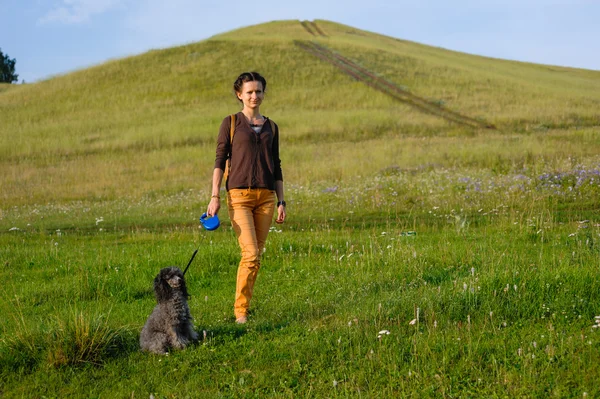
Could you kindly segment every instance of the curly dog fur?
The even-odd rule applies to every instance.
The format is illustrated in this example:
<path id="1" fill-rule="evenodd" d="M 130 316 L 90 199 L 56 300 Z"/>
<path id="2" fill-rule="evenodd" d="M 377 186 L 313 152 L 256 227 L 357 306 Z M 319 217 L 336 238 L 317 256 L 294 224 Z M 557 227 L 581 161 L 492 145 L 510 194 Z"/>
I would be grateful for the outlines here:
<path id="1" fill-rule="evenodd" d="M 198 340 L 198 335 L 195 331 L 187 301 L 188 295 L 184 275 L 178 267 L 169 267 L 161 269 L 154 281 L 154 293 L 158 303 L 146 322 L 141 332 L 140 339 L 141 350 L 159 354 L 165 354 L 171 349 L 182 349 Z"/>

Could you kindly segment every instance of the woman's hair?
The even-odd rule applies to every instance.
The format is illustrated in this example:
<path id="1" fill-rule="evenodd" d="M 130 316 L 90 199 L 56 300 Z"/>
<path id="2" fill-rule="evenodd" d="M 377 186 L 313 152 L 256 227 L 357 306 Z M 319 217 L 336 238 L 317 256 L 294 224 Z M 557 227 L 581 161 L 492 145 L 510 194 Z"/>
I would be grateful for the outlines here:
<path id="1" fill-rule="evenodd" d="M 257 72 L 244 72 L 235 81 L 233 86 L 235 93 L 240 93 L 242 90 L 243 84 L 247 82 L 257 81 L 262 83 L 263 92 L 266 91 L 266 86 L 267 84 L 266 79 Z M 238 101 L 243 102 L 237 96 Z"/>

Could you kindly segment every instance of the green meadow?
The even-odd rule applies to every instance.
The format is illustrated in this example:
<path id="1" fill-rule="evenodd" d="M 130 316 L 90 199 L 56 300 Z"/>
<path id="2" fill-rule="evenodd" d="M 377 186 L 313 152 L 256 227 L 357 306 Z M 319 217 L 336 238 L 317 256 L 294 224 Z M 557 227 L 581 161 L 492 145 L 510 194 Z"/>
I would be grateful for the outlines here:
<path id="1" fill-rule="evenodd" d="M 389 397 L 589 398 L 600 397 L 600 142 L 600 72 L 480 57 L 392 38 L 327 21 L 276 21 L 228 32 L 197 43 L 152 51 L 26 85 L 0 85 L 0 321 L 0 398 L 286 398 Z M 285 224 L 272 226 L 256 287 L 249 324 L 234 324 L 233 297 L 239 252 L 223 201 L 220 228 L 212 233 L 198 228 L 198 218 L 208 206 L 217 130 L 224 117 L 240 110 L 231 88 L 236 77 L 245 70 L 259 70 L 269 81 L 262 112 L 279 123 L 288 217 Z M 200 249 L 186 276 L 191 312 L 202 341 L 186 350 L 159 356 L 139 352 L 139 332 L 155 304 L 151 282 L 162 266 L 185 267 L 196 247 Z M 343 61 L 321 59 L 300 44 L 314 42 Z M 352 77 L 342 66 L 348 59 L 369 73 Z M 443 117 L 450 113 L 481 122 L 481 128 Z"/>

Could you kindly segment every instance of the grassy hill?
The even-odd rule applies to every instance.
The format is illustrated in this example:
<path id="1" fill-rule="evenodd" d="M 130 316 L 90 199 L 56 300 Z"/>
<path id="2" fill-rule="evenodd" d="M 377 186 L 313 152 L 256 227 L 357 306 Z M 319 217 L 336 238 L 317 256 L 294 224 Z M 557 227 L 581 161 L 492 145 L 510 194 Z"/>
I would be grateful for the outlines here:
<path id="1" fill-rule="evenodd" d="M 377 152 L 409 137 L 435 137 L 478 134 L 478 128 L 455 122 L 390 95 L 348 75 L 337 66 L 304 50 L 300 43 L 316 43 L 331 52 L 351 60 L 402 91 L 428 104 L 493 126 L 507 134 L 520 134 L 536 130 L 580 128 L 599 126 L 600 72 L 497 60 L 454 52 L 388 37 L 327 21 L 280 21 L 240 29 L 184 46 L 154 51 L 0 92 L 0 178 L 5 188 L 0 195 L 3 204 L 42 202 L 52 199 L 112 198 L 128 195 L 136 197 L 158 190 L 169 192 L 193 188 L 210 177 L 216 131 L 223 117 L 239 109 L 230 86 L 240 71 L 258 70 L 269 79 L 268 96 L 262 112 L 273 117 L 283 129 L 288 178 L 299 182 L 350 177 L 356 173 L 343 164 L 346 152 L 357 152 L 338 143 L 357 143 L 372 140 L 368 146 Z M 307 159 L 319 158 L 314 146 L 332 153 L 314 177 L 302 173 Z M 413 160 L 391 155 L 378 157 L 374 171 L 394 165 L 408 166 Z M 94 176 L 93 188 L 84 176 Z M 144 176 L 144 181 L 136 181 L 135 176 Z"/>

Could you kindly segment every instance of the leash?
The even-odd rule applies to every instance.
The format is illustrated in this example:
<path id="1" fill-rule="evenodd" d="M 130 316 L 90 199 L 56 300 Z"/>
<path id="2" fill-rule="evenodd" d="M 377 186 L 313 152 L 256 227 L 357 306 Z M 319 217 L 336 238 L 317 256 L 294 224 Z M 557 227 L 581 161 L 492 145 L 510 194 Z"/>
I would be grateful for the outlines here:
<path id="1" fill-rule="evenodd" d="M 199 249 L 199 248 L 195 250 L 184 271 L 183 273 L 184 277 L 186 273 L 191 264 L 195 257 Z"/>

